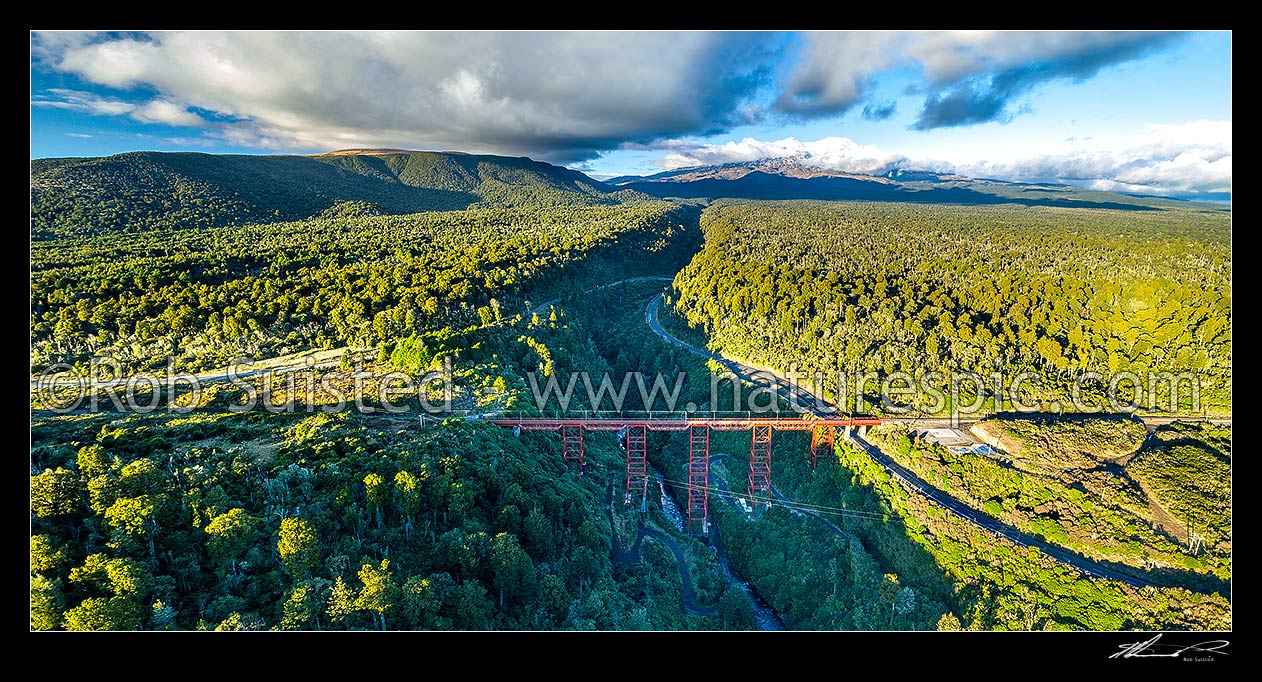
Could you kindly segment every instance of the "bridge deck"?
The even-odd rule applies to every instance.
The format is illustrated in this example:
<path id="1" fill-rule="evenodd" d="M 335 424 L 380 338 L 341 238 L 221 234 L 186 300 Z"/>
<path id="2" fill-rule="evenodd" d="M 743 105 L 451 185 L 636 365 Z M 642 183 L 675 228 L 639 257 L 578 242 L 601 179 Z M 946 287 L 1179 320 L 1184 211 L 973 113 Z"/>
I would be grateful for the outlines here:
<path id="1" fill-rule="evenodd" d="M 705 426 L 718 431 L 733 431 L 748 430 L 756 426 L 769 426 L 773 429 L 785 431 L 810 431 L 819 426 L 875 426 L 881 424 L 881 419 L 872 417 L 836 418 L 775 418 L 743 417 L 653 418 L 577 417 L 573 418 L 533 418 L 493 419 L 488 421 L 499 426 L 516 427 L 526 431 L 555 431 L 567 426 L 580 426 L 587 431 L 618 431 L 629 425 L 642 425 L 651 431 L 683 431 L 692 426 Z"/>

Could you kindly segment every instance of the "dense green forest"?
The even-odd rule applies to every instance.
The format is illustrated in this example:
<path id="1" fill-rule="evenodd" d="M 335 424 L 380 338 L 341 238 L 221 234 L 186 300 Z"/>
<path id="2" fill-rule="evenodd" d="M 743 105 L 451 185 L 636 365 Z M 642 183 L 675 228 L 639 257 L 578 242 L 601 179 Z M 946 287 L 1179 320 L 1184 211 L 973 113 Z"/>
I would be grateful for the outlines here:
<path id="1" fill-rule="evenodd" d="M 348 202 L 369 213 L 396 214 L 463 209 L 475 204 L 502 207 L 571 207 L 618 203 L 636 196 L 633 191 L 608 188 L 580 173 L 524 158 L 426 152 L 364 151 L 308 156 L 272 156 L 137 152 L 87 159 L 40 159 L 31 161 L 32 238 L 36 240 L 104 233 L 199 228 L 299 220 L 342 211 Z"/>
<path id="2" fill-rule="evenodd" d="M 711 437 L 711 451 L 726 455 L 712 467 L 710 505 L 727 558 L 792 629 L 1088 629 L 1228 627 L 1230 619 L 1228 600 L 1209 591 L 1175 587 L 1138 589 L 1115 581 L 1091 578 L 1035 550 L 1018 547 L 953 516 L 895 483 L 869 456 L 839 441 L 837 466 L 827 461 L 812 470 L 807 453 L 809 439 L 805 434 L 775 432 L 772 483 L 787 500 L 824 516 L 843 532 L 781 504 L 749 514 L 737 506 L 736 498 L 745 495 L 749 433 L 715 433 Z M 704 412 L 709 395 L 709 368 L 701 360 L 646 333 L 641 319 L 652 288 L 646 283 L 591 295 L 567 312 L 565 321 L 571 332 L 590 333 L 594 348 L 615 367 L 641 367 L 646 371 L 687 371 L 680 401 L 694 400 Z M 650 433 L 650 456 L 680 506 L 686 501 L 688 446 L 684 436 Z M 1144 527 L 1159 550 L 1143 550 L 1157 558 L 1166 550 L 1167 565 L 1217 573 L 1224 569 L 1218 556 L 1190 556 Z M 1039 491 L 1072 494 L 1081 505 L 1080 522 L 1107 528 L 1114 516 L 1128 512 L 1092 504 L 1060 481 L 1047 481 Z M 1131 422 L 1108 429 L 1087 421 L 1092 434 L 1110 434 L 1119 450 L 1139 444 Z M 1011 502 L 1026 502 L 1019 496 L 1037 487 L 1038 480 L 1022 481 L 1023 471 L 998 481 L 1000 487 L 1015 483 Z M 1067 450 L 1083 430 L 1065 426 L 1060 437 L 1054 428 L 1045 435 Z M 872 434 L 875 441 L 894 453 L 903 439 L 896 429 Z M 1143 521 L 1129 520 L 1136 530 Z M 1188 588 L 1201 588 L 1194 578 Z"/>
<path id="3" fill-rule="evenodd" d="M 1120 582 L 1090 578 L 1032 548 L 1021 547 L 942 510 L 922 496 L 909 492 L 865 453 L 843 442 L 837 449 L 841 471 L 840 497 L 848 508 L 864 500 L 887 509 L 900 520 L 898 525 L 867 520 L 852 521 L 862 537 L 872 536 L 876 546 L 914 544 L 951 578 L 958 611 L 953 611 L 946 625 L 971 629 L 1229 629 L 1231 620 L 1230 603 L 1222 594 L 1198 592 L 1179 587 L 1137 588 Z M 897 445 L 872 435 L 889 451 Z"/>
<path id="4" fill-rule="evenodd" d="M 353 412 L 304 414 L 228 413 L 213 406 L 190 415 L 37 415 L 32 431 L 32 628 L 41 629 L 705 629 L 751 627 L 750 607 L 740 592 L 726 596 L 709 550 L 659 519 L 653 526 L 687 549 L 685 568 L 698 603 L 723 606 L 708 616 L 688 615 L 676 558 L 657 540 L 645 540 L 633 560 L 617 560 L 612 543 L 614 528 L 634 528 L 618 497 L 611 513 L 604 510 L 609 489 L 622 484 L 623 456 L 614 434 L 588 435 L 586 475 L 562 463 L 555 434 L 523 433 L 457 418 L 422 426 L 415 419 L 365 416 Z M 608 369 L 583 327 L 556 309 L 541 320 L 535 315 L 482 331 L 482 352 L 459 357 L 460 370 L 516 377 L 551 361 Z"/>
<path id="5" fill-rule="evenodd" d="M 33 464 L 44 472 L 32 477 L 32 627 L 78 629 L 684 629 L 717 625 L 682 613 L 674 558 L 648 549 L 645 561 L 626 568 L 612 564 L 602 478 L 594 472 L 616 466 L 620 459 L 613 436 L 589 439 L 588 456 L 593 471 L 583 478 L 565 468 L 548 436 L 513 437 L 512 431 L 457 420 L 420 429 L 400 423 L 365 422 L 353 415 L 277 416 L 252 413 L 246 415 L 202 414 L 187 418 L 72 416 L 43 418 L 33 426 Z"/>
<path id="6" fill-rule="evenodd" d="M 1008 451 L 991 455 L 969 452 L 954 452 L 938 444 L 909 438 L 909 427 L 897 425 L 884 426 L 879 439 L 894 458 L 933 486 L 1004 522 L 1085 555 L 1145 569 L 1184 569 L 1197 573 L 1212 573 L 1225 580 L 1230 574 L 1230 486 L 1226 463 L 1214 468 L 1203 466 L 1199 458 L 1173 456 L 1162 447 L 1145 447 L 1144 425 L 1134 421 L 1113 419 L 1041 421 L 992 420 L 973 426 L 975 432 L 1000 434 L 997 438 Z M 1220 510 L 1212 518 L 1218 525 L 1194 551 L 1181 524 L 1173 522 L 1158 497 L 1147 494 L 1132 472 L 1151 461 L 1163 461 L 1167 467 L 1180 461 L 1184 478 L 1194 469 L 1205 487 L 1186 489 L 1188 508 Z M 1168 492 L 1173 488 L 1172 472 L 1161 471 L 1159 488 Z M 1190 440 L 1176 447 L 1207 447 L 1202 442 Z M 1206 456 L 1230 458 L 1227 454 L 1205 449 Z M 1196 584 L 1194 576 L 1183 581 Z"/>
<path id="7" fill-rule="evenodd" d="M 482 413 L 533 408 L 524 376 L 533 371 L 566 385 L 572 372 L 689 372 L 681 399 L 708 409 L 711 365 L 654 337 L 644 323 L 645 305 L 664 283 L 639 280 L 594 290 L 593 285 L 643 275 L 678 275 L 666 302 L 697 328 L 688 332 L 730 355 L 779 367 L 898 369 L 1039 369 L 1038 398 L 1060 398 L 1074 370 L 1199 371 L 1203 396 L 1226 408 L 1230 387 L 1230 230 L 1220 214 L 1195 210 L 1127 212 L 1059 208 L 720 202 L 699 215 L 698 207 L 615 194 L 546 165 L 450 155 L 344 155 L 266 158 L 294 184 L 255 195 L 247 184 L 196 184 L 231 169 L 236 157 L 43 161 L 31 167 L 41 182 L 118 182 L 117 210 L 38 185 L 32 257 L 32 371 L 107 353 L 129 371 L 159 368 L 169 353 L 182 371 L 339 346 L 366 349 L 367 370 L 424 370 L 454 361 L 457 408 Z M 750 600 L 720 564 L 740 575 L 789 627 L 812 629 L 1208 628 L 1230 626 L 1228 600 L 1186 579 L 1177 587 L 1139 589 L 1091 577 L 952 517 L 896 483 L 865 454 L 839 443 L 836 460 L 810 468 L 804 434 L 776 434 L 773 482 L 786 502 L 748 512 L 736 500 L 745 492 L 747 434 L 715 434 L 711 546 L 676 529 L 651 490 L 643 517 L 621 504 L 624 459 L 615 434 L 588 434 L 586 475 L 561 462 L 556 434 L 520 433 L 465 419 L 432 422 L 359 414 L 231 414 L 224 409 L 240 396 L 221 383 L 192 414 L 33 414 L 31 461 L 31 624 L 34 629 L 745 629 L 755 627 Z M 891 427 L 872 434 L 875 442 L 933 484 L 1005 521 L 1092 557 L 1222 581 L 1230 563 L 1230 433 L 1179 423 L 1145 440 L 1132 422 L 1065 421 L 1050 429 L 1015 419 L 978 425 L 1007 456 L 957 455 Z M 647 451 L 667 494 L 684 501 L 687 449 L 678 435 L 653 433 Z M 211 204 L 162 204 L 173 186 Z M 570 409 L 592 407 L 580 389 Z M 314 186 L 360 188 L 320 194 Z M 642 408 L 632 390 L 624 409 Z M 329 370 L 349 382 L 348 366 Z"/>
<path id="8" fill-rule="evenodd" d="M 542 298 L 577 282 L 643 272 L 682 261 L 696 244 L 695 209 L 658 202 L 639 202 L 621 205 L 542 209 L 480 209 L 395 216 L 342 217 L 237 227 L 108 235 L 34 242 L 32 253 L 32 372 L 58 362 L 85 364 L 92 355 L 108 355 L 130 371 L 162 366 L 169 353 L 179 369 L 193 371 L 223 365 L 237 358 L 264 358 L 308 349 L 350 345 L 373 347 L 428 331 L 490 324 L 522 311 L 508 308 L 508 299 Z"/>
<path id="9" fill-rule="evenodd" d="M 1196 373 L 1203 410 L 1228 411 L 1230 403 L 1231 283 L 1230 214 L 1209 210 L 1112 211 L 1081 208 L 940 205 L 864 202 L 722 202 L 707 207 L 702 218 L 706 246 L 675 279 L 674 309 L 704 331 L 717 351 L 784 370 L 792 366 L 834 377 L 839 367 L 853 377 L 870 370 L 886 377 L 897 371 L 1003 373 L 1009 383 L 1020 371 L 1038 372 L 1042 378 L 1021 384 L 1022 403 L 1067 411 L 1077 377 L 1093 371 L 1107 378 L 1086 377 L 1081 395 L 1088 407 L 1102 405 L 1111 373 L 1133 372 L 1148 392 L 1137 402 L 1169 407 L 1170 382 L 1156 373 Z M 1186 380 L 1180 385 L 1178 410 L 1190 410 L 1192 393 Z M 1133 379 L 1118 380 L 1120 404 L 1131 400 Z M 946 390 L 947 380 L 927 376 L 927 384 Z M 968 404 L 973 385 L 965 383 L 963 402 Z M 824 388 L 836 396 L 835 380 Z"/>
<path id="10" fill-rule="evenodd" d="M 753 627 L 745 597 L 716 579 L 713 558 L 701 544 L 679 537 L 698 603 L 721 607 L 713 617 L 686 614 L 674 557 L 654 539 L 644 539 L 636 562 L 617 561 L 603 506 L 610 483 L 618 491 L 624 460 L 612 434 L 589 437 L 587 477 L 561 465 L 555 434 L 521 434 L 461 420 L 418 428 L 412 422 L 353 415 L 228 415 L 211 411 L 187 416 L 40 416 L 32 431 L 32 626 L 39 628 L 540 628 L 656 629 Z M 863 454 L 839 448 L 840 466 L 809 467 L 802 434 L 777 434 L 774 481 L 784 495 L 825 515 L 844 532 L 779 505 L 749 516 L 734 503 L 743 490 L 747 435 L 716 435 L 714 451 L 729 454 L 714 470 L 711 507 L 727 560 L 793 628 L 832 629 L 1218 627 L 1227 622 L 1225 599 L 1175 589 L 1137 590 L 1109 581 L 1088 579 L 1056 562 L 1001 543 L 904 492 Z M 653 338 L 641 323 L 644 305 L 657 285 L 645 281 L 564 299 L 547 313 L 479 332 L 483 375 L 517 376 L 552 362 L 562 379 L 575 367 L 611 372 L 626 367 L 691 373 L 684 395 L 704 400 L 709 382 L 704 363 Z M 661 469 L 667 491 L 682 503 L 686 449 L 675 437 L 653 434 L 649 458 Z M 636 522 L 614 496 L 619 545 L 626 549 Z M 653 503 L 646 524 L 671 532 Z"/>

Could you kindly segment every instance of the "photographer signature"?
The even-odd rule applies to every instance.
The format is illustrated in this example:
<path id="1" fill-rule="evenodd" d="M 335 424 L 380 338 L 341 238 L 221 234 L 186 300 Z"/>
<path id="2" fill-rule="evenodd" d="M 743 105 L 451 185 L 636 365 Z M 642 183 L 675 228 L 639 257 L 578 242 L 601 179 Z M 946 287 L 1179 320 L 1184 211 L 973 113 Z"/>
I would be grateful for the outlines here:
<path id="1" fill-rule="evenodd" d="M 1198 653 L 1219 654 L 1228 655 L 1223 649 L 1230 643 L 1226 640 L 1210 640 L 1190 645 L 1182 645 L 1164 644 L 1158 643 L 1163 634 L 1158 634 L 1146 641 L 1129 643 L 1120 645 L 1120 650 L 1112 654 L 1109 658 L 1179 658 L 1186 652 Z"/>

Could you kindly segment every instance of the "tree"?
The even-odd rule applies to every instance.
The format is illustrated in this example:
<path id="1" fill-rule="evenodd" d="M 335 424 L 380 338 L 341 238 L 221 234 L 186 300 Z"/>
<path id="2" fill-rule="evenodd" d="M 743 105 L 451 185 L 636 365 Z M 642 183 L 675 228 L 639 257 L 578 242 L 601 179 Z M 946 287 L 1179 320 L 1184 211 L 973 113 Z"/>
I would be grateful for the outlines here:
<path id="1" fill-rule="evenodd" d="M 133 621 L 128 618 L 126 605 L 118 598 L 108 598 L 92 597 L 85 600 L 64 613 L 64 624 L 66 629 L 72 631 L 90 631 L 134 629 L 128 626 Z"/>
<path id="2" fill-rule="evenodd" d="M 527 514 L 523 523 L 523 534 L 527 546 L 534 557 L 543 561 L 549 561 L 553 559 L 556 551 L 551 522 L 537 508 L 532 510 Z"/>
<path id="3" fill-rule="evenodd" d="M 110 558 L 100 553 L 87 556 L 82 566 L 71 569 L 69 576 L 70 582 L 90 585 L 101 591 L 112 593 L 110 597 L 90 597 L 64 614 L 64 624 L 67 630 L 118 630 L 139 629 L 146 602 L 142 598 L 149 589 L 151 577 L 141 565 L 129 558 Z"/>
<path id="4" fill-rule="evenodd" d="M 331 583 L 327 580 L 320 578 L 313 578 L 296 583 L 282 605 L 280 628 L 287 630 L 302 630 L 313 626 L 316 630 L 320 629 L 319 617 L 329 600 Z"/>
<path id="5" fill-rule="evenodd" d="M 157 600 L 152 605 L 152 612 L 150 618 L 150 624 L 154 630 L 162 630 L 175 629 L 174 622 L 178 614 L 175 609 L 161 600 Z"/>
<path id="6" fill-rule="evenodd" d="M 383 559 L 379 566 L 364 564 L 361 568 L 358 575 L 363 587 L 355 602 L 355 609 L 376 612 L 382 631 L 386 630 L 385 612 L 393 607 L 398 597 L 398 588 L 392 579 L 392 574 L 389 569 L 389 560 Z"/>
<path id="7" fill-rule="evenodd" d="M 730 588 L 725 590 L 720 600 L 719 614 L 723 629 L 728 630 L 747 630 L 754 629 L 755 623 L 752 607 L 744 592 L 738 589 Z"/>
<path id="8" fill-rule="evenodd" d="M 520 603 L 526 603 L 534 597 L 536 589 L 535 568 L 529 557 L 519 544 L 516 536 L 508 533 L 498 533 L 492 542 L 491 557 L 493 568 L 493 585 L 499 592 L 499 606 L 503 607 L 506 593 L 514 600 Z"/>
<path id="9" fill-rule="evenodd" d="M 368 473 L 363 480 L 366 490 L 366 496 L 368 503 L 375 509 L 377 529 L 380 529 L 383 521 L 382 516 L 382 509 L 388 498 L 388 490 L 384 478 L 376 473 Z"/>
<path id="10" fill-rule="evenodd" d="M 207 549 L 212 559 L 222 566 L 231 565 L 235 569 L 236 560 L 249 548 L 249 540 L 253 533 L 256 520 L 239 508 L 234 508 L 213 518 L 204 529 L 208 536 Z"/>
<path id="11" fill-rule="evenodd" d="M 104 516 L 110 525 L 130 535 L 142 535 L 150 529 L 150 525 L 156 506 L 155 498 L 148 495 L 142 495 L 134 498 L 124 497 L 118 498 L 105 512 Z"/>
<path id="12" fill-rule="evenodd" d="M 579 584 L 579 596 L 581 597 L 585 588 L 599 575 L 601 565 L 599 560 L 593 552 L 586 546 L 580 546 L 574 552 L 569 567 L 571 575 Z"/>
<path id="13" fill-rule="evenodd" d="M 156 492 L 162 479 L 162 473 L 150 458 L 141 458 L 129 463 L 121 469 L 119 480 L 120 484 L 128 495 L 139 496 Z"/>
<path id="14" fill-rule="evenodd" d="M 491 611 L 491 604 L 485 588 L 478 582 L 474 580 L 466 580 L 459 585 L 454 596 L 454 624 L 457 629 L 464 630 L 481 630 L 486 628 Z"/>
<path id="15" fill-rule="evenodd" d="M 55 570 L 66 560 L 66 553 L 61 547 L 57 545 L 51 536 L 43 534 L 31 535 L 31 552 L 30 556 L 31 562 L 31 572 L 36 573 L 47 573 Z"/>
<path id="16" fill-rule="evenodd" d="M 942 631 L 958 631 L 963 629 L 960 620 L 951 612 L 947 612 L 937 621 L 937 630 Z"/>
<path id="17" fill-rule="evenodd" d="M 76 461 L 79 472 L 85 479 L 89 479 L 105 475 L 110 469 L 110 458 L 105 449 L 98 442 L 83 447 L 78 451 Z"/>
<path id="18" fill-rule="evenodd" d="M 566 588 L 564 579 L 560 575 L 554 574 L 548 574 L 540 581 L 539 598 L 538 602 L 550 615 L 554 624 L 563 626 L 571 604 L 571 598 Z"/>
<path id="19" fill-rule="evenodd" d="M 52 579 L 39 575 L 32 575 L 30 580 L 31 600 L 31 611 L 30 615 L 31 629 L 36 630 L 54 630 L 61 624 L 64 598 L 60 579 Z"/>
<path id="20" fill-rule="evenodd" d="M 77 477 L 73 471 L 59 467 L 55 470 L 46 469 L 41 474 L 31 477 L 31 512 L 42 518 L 53 518 L 70 514 L 74 511 L 78 498 Z"/>
<path id="21" fill-rule="evenodd" d="M 342 577 L 338 575 L 329 593 L 327 611 L 331 621 L 338 624 L 344 624 L 346 619 L 355 609 L 355 594 L 353 589 L 346 583 Z"/>
<path id="22" fill-rule="evenodd" d="M 413 517 L 420 511 L 421 497 L 420 479 L 406 470 L 401 470 L 396 475 L 394 480 L 396 504 L 399 512 L 405 519 L 405 535 L 411 536 Z"/>
<path id="23" fill-rule="evenodd" d="M 914 589 L 910 586 L 904 586 L 898 593 L 895 600 L 894 611 L 901 615 L 905 616 L 913 611 L 916 606 L 916 602 Z"/>
<path id="24" fill-rule="evenodd" d="M 297 581 L 311 576 L 319 562 L 319 554 L 315 532 L 306 521 L 300 518 L 286 518 L 281 522 L 277 547 L 282 562 L 287 572 Z"/>
<path id="25" fill-rule="evenodd" d="M 451 624 L 439 616 L 449 595 L 455 591 L 456 585 L 448 573 L 439 573 L 423 578 L 419 576 L 412 576 L 403 584 L 400 608 L 405 622 L 410 629 L 431 630 L 439 630 Z"/>

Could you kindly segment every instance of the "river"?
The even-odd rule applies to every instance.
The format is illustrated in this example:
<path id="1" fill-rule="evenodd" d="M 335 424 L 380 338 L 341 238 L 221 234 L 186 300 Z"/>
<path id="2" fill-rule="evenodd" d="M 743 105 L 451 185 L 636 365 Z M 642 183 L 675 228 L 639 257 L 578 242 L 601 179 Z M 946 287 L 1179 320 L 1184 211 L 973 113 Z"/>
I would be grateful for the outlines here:
<path id="1" fill-rule="evenodd" d="M 718 536 L 717 521 L 711 528 L 712 541 L 723 575 L 726 587 L 734 587 L 745 592 L 751 604 L 755 621 L 760 631 L 778 631 L 786 629 L 785 623 L 727 560 Z M 658 486 L 662 511 L 675 527 L 682 532 L 684 527 L 682 513 L 671 496 L 666 493 L 660 472 L 650 464 L 650 470 Z"/>

